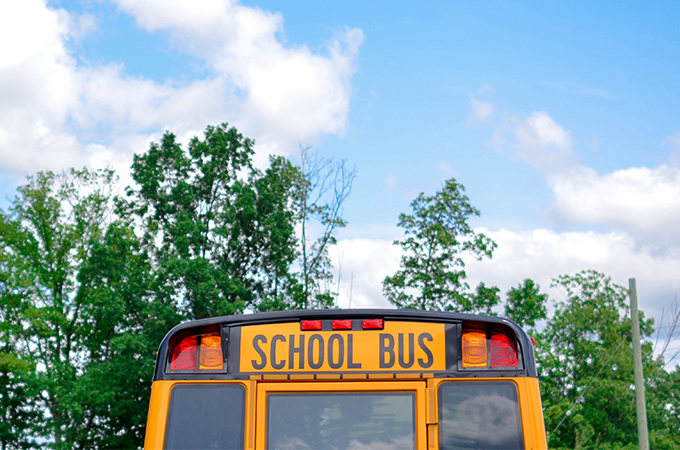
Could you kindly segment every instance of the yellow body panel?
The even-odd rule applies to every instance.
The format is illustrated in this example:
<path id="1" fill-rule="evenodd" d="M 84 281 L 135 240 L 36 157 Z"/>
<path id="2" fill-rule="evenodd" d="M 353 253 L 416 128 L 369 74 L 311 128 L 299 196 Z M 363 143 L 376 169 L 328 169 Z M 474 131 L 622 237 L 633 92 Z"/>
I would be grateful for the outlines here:
<path id="1" fill-rule="evenodd" d="M 539 450 L 548 449 L 547 444 L 545 427 L 542 409 L 541 397 L 540 395 L 538 379 L 534 378 L 517 378 L 525 383 L 525 389 L 520 389 L 520 392 L 525 392 L 527 397 L 525 401 L 520 400 L 520 404 L 523 422 L 531 424 L 532 439 L 534 447 L 527 447 L 527 448 Z M 528 439 L 527 430 L 525 427 L 525 439 Z"/>
<path id="2" fill-rule="evenodd" d="M 162 450 L 164 441 L 165 429 L 172 386 L 180 384 L 208 383 L 212 384 L 229 383 L 238 383 L 246 388 L 245 446 L 246 450 L 264 449 L 266 441 L 266 410 L 267 394 L 274 392 L 355 392 L 378 391 L 408 391 L 416 393 L 416 429 L 417 449 L 438 449 L 438 388 L 441 383 L 453 382 L 457 383 L 493 381 L 511 381 L 517 386 L 525 449 L 530 450 L 546 450 L 547 446 L 538 383 L 537 379 L 528 377 L 500 378 L 429 378 L 425 380 L 413 376 L 411 382 L 398 379 L 366 379 L 364 374 L 364 379 L 358 382 L 356 378 L 330 381 L 312 380 L 275 380 L 223 381 L 207 380 L 203 381 L 169 380 L 157 381 L 153 383 L 144 449 L 149 450 Z"/>
<path id="3" fill-rule="evenodd" d="M 437 388 L 443 383 L 488 382 L 496 381 L 513 382 L 517 388 L 518 398 L 522 423 L 522 428 L 525 450 L 547 450 L 547 446 L 543 415 L 538 383 L 537 378 L 525 377 L 514 377 L 512 378 L 465 378 L 453 379 L 439 378 L 430 380 L 428 387 L 433 394 L 429 396 L 430 404 L 438 413 L 438 401 Z M 438 429 L 435 437 L 438 441 Z M 438 442 L 437 445 L 430 448 L 438 448 Z M 438 423 L 438 417 L 435 421 Z"/>
<path id="4" fill-rule="evenodd" d="M 193 380 L 189 381 L 181 380 L 161 380 L 153 382 L 146 430 L 144 450 L 162 450 L 164 443 L 167 417 L 169 408 L 171 391 L 174 386 L 181 384 L 204 384 L 235 383 L 244 386 L 246 390 L 246 439 L 248 435 L 248 428 L 252 429 L 254 416 L 254 400 L 250 396 L 251 389 L 256 385 L 246 382 L 228 380 L 224 381 L 202 380 Z"/>
<path id="5" fill-rule="evenodd" d="M 241 327 L 240 372 L 250 373 L 265 372 L 326 372 L 339 371 L 343 372 L 390 371 L 437 371 L 446 369 L 445 336 L 445 325 L 434 323 L 402 322 L 386 322 L 383 330 L 366 330 L 300 331 L 300 323 L 291 323 L 245 326 Z"/>

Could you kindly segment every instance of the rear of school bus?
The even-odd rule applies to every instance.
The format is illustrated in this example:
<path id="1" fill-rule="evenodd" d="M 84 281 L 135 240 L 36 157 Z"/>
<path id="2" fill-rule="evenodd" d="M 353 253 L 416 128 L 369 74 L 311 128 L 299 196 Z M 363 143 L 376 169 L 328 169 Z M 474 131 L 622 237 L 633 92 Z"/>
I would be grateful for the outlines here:
<path id="1" fill-rule="evenodd" d="M 532 343 L 515 323 L 502 318 L 446 313 L 385 310 L 335 310 L 331 311 L 297 311 L 224 317 L 187 323 L 174 328 L 161 343 L 155 372 L 144 449 L 329 449 L 348 450 L 371 449 L 547 449 Z"/>

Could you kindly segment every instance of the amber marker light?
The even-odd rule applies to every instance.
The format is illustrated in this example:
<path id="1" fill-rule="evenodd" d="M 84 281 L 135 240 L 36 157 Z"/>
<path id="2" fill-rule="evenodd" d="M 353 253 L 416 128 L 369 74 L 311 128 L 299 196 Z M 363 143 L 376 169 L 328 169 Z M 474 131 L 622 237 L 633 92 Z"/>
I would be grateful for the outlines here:
<path id="1" fill-rule="evenodd" d="M 199 369 L 204 370 L 223 370 L 223 355 L 222 351 L 221 338 L 219 333 L 204 335 L 201 336 L 199 365 Z"/>
<path id="2" fill-rule="evenodd" d="M 467 368 L 474 367 L 487 367 L 488 363 L 487 343 L 486 334 L 484 331 L 472 330 L 464 330 L 462 337 L 462 359 L 463 367 Z"/>

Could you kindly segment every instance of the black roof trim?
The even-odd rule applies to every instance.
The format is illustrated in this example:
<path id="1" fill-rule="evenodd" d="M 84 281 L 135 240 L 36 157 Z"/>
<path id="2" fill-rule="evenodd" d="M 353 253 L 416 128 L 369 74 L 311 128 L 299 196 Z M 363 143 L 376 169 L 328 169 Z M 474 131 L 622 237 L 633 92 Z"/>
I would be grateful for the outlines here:
<path id="1" fill-rule="evenodd" d="M 176 326 L 166 334 L 159 347 L 154 376 L 154 380 L 164 379 L 164 368 L 170 340 L 174 335 L 184 330 L 218 325 L 231 327 L 237 326 L 280 323 L 312 319 L 357 319 L 382 318 L 386 320 L 434 322 L 441 323 L 459 323 L 463 321 L 477 321 L 505 325 L 514 331 L 518 339 L 525 357 L 525 369 L 530 376 L 536 377 L 534 352 L 532 343 L 525 331 L 513 321 L 502 317 L 461 313 L 412 310 L 382 309 L 332 309 L 328 310 L 297 310 L 233 315 L 202 319 L 186 322 Z"/>

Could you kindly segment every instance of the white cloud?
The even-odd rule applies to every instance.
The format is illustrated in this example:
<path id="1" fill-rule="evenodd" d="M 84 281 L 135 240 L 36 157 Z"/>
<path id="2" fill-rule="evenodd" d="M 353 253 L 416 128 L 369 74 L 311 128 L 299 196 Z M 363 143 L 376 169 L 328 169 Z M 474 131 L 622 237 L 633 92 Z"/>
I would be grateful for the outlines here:
<path id="1" fill-rule="evenodd" d="M 491 142 L 499 149 L 510 149 L 512 155 L 546 173 L 546 181 L 552 190 L 553 199 L 548 216 L 562 223 L 601 227 L 626 233 L 635 240 L 636 245 L 658 252 L 666 253 L 673 252 L 680 253 L 680 236 L 677 232 L 680 227 L 680 164 L 674 164 L 674 157 L 670 157 L 671 164 L 650 168 L 644 167 L 623 169 L 603 175 L 588 167 L 576 165 L 571 133 L 553 120 L 546 112 L 535 112 L 525 119 L 514 117 L 502 121 L 494 131 Z M 665 138 L 661 143 L 680 146 L 680 133 Z M 591 144 L 596 152 L 599 140 L 595 137 Z"/>
<path id="2" fill-rule="evenodd" d="M 232 87 L 243 94 L 241 107 L 245 126 L 266 139 L 294 141 L 298 139 L 305 141 L 313 140 L 323 133 L 343 134 L 351 93 L 350 80 L 355 71 L 355 60 L 364 37 L 360 29 L 348 29 L 337 35 L 327 44 L 327 55 L 315 54 L 305 46 L 285 47 L 278 38 L 284 32 L 282 15 L 240 5 L 224 0 L 215 0 L 192 4 L 179 0 L 169 2 L 165 0 L 115 0 L 121 9 L 134 17 L 140 26 L 149 31 L 165 30 L 172 36 L 175 43 L 181 50 L 204 59 L 216 72 L 228 77 Z"/>
<path id="3" fill-rule="evenodd" d="M 13 43 L 0 48 L 0 173 L 16 175 L 46 169 L 58 170 L 71 166 L 111 164 L 120 171 L 127 171 L 132 153 L 142 151 L 167 128 L 184 138 L 201 133 L 206 125 L 228 121 L 246 135 L 257 139 L 259 152 L 288 154 L 297 150 L 297 142 L 313 143 L 326 133 L 341 134 L 345 131 L 356 58 L 363 38 L 361 30 L 349 29 L 330 40 L 324 53 L 313 52 L 305 46 L 287 47 L 282 44 L 283 20 L 280 15 L 222 0 L 189 3 L 182 1 L 118 1 L 120 8 L 135 18 L 140 26 L 151 32 L 162 30 L 168 34 L 177 48 L 204 60 L 212 72 L 208 77 L 185 84 L 169 81 L 161 84 L 145 78 L 128 76 L 122 64 L 81 67 L 65 47 L 69 39 L 80 39 L 97 27 L 92 16 L 77 16 L 47 7 L 42 0 L 24 0 L 20 2 L 4 2 L 0 8 L 0 41 Z"/>
<path id="4" fill-rule="evenodd" d="M 70 36 L 77 42 L 79 42 L 85 37 L 98 29 L 98 23 L 95 16 L 88 13 L 84 13 L 78 16 L 72 15 L 67 15 L 67 19 L 69 23 L 68 27 Z"/>
<path id="5" fill-rule="evenodd" d="M 668 308 L 676 292 L 680 291 L 680 255 L 659 255 L 646 248 L 639 248 L 632 237 L 623 232 L 599 233 L 591 231 L 559 233 L 545 229 L 537 229 L 521 232 L 479 229 L 497 243 L 498 247 L 492 259 L 478 261 L 468 258 L 466 268 L 469 284 L 473 287 L 480 281 L 500 287 L 502 295 L 526 278 L 531 278 L 540 284 L 542 291 L 548 292 L 553 299 L 561 299 L 564 293 L 554 288 L 550 288 L 551 280 L 559 275 L 572 274 L 589 269 L 597 270 L 611 276 L 614 282 L 626 286 L 629 278 L 636 277 L 641 307 L 649 317 L 659 317 L 663 307 Z M 401 251 L 388 240 L 380 239 L 339 239 L 338 254 L 343 254 L 342 274 L 339 305 L 347 308 L 351 283 L 352 289 L 352 307 L 384 307 L 389 305 L 382 295 L 382 282 L 385 276 L 394 274 L 399 267 Z M 333 263 L 338 267 L 337 258 Z"/>
<path id="6" fill-rule="evenodd" d="M 545 112 L 533 112 L 530 117 L 519 123 L 514 127 L 513 132 L 516 139 L 516 143 L 519 147 L 527 149 L 542 149 L 547 147 L 551 147 L 565 151 L 570 151 L 572 146 L 571 139 L 571 134 L 559 125 Z"/>
<path id="7" fill-rule="evenodd" d="M 680 131 L 673 135 L 665 138 L 662 142 L 663 145 L 670 145 L 676 148 L 671 154 L 669 158 L 669 162 L 675 166 L 680 167 Z"/>
<path id="8" fill-rule="evenodd" d="M 495 109 L 492 103 L 478 100 L 471 96 L 470 101 L 470 111 L 466 119 L 465 125 L 469 127 L 477 123 L 482 123 L 488 121 L 492 117 L 495 112 Z"/>
<path id="9" fill-rule="evenodd" d="M 67 16 L 50 11 L 39 1 L 26 0 L 21 2 L 5 2 L 0 15 L 0 42 L 4 43 L 0 48 L 0 134 L 0 158 L 4 170 L 17 171 L 24 170 L 32 172 L 34 167 L 45 167 L 45 163 L 55 159 L 73 160 L 81 150 L 76 140 L 63 130 L 67 111 L 77 102 L 77 87 L 74 75 L 74 63 L 64 48 L 64 40 L 68 38 L 68 23 Z"/>
<path id="10" fill-rule="evenodd" d="M 499 149 L 509 146 L 514 156 L 526 163 L 543 170 L 561 170 L 567 165 L 572 163 L 573 157 L 573 147 L 571 133 L 558 124 L 545 111 L 536 111 L 525 119 L 514 117 L 504 120 L 494 131 L 491 142 Z"/>
<path id="11" fill-rule="evenodd" d="M 391 244 L 393 240 L 356 238 L 339 240 L 337 248 L 338 256 L 332 255 L 334 267 L 339 267 L 340 258 L 342 258 L 342 271 L 338 302 L 340 307 L 365 308 L 380 308 L 391 307 L 389 303 L 382 295 L 382 281 L 387 275 L 391 275 L 399 269 L 401 249 Z"/>
<path id="12" fill-rule="evenodd" d="M 146 79 L 126 76 L 121 65 L 108 65 L 103 67 L 79 70 L 78 75 L 80 94 L 78 108 L 74 108 L 72 115 L 77 123 L 89 130 L 105 127 L 109 128 L 107 134 L 114 138 L 124 134 L 169 127 L 173 131 L 180 133 L 188 129 L 198 132 L 221 114 L 226 114 L 228 106 L 236 107 L 237 103 L 225 94 L 225 84 L 222 78 L 199 80 L 185 86 L 176 86 L 171 81 L 162 85 Z"/>
<path id="13" fill-rule="evenodd" d="M 644 167 L 625 169 L 602 175 L 587 167 L 578 167 L 548 178 L 554 197 L 551 213 L 559 219 L 567 222 L 594 225 L 604 225 L 625 231 L 636 238 L 637 244 L 654 245 L 658 250 L 666 244 L 680 244 L 680 236 L 677 231 L 680 227 L 680 168 L 663 165 L 652 169 Z"/>
<path id="14" fill-rule="evenodd" d="M 585 269 L 594 269 L 611 276 L 614 282 L 627 287 L 629 278 L 636 278 L 641 308 L 645 311 L 648 317 L 659 317 L 661 310 L 672 302 L 674 294 L 680 290 L 680 280 L 677 276 L 680 271 L 680 254 L 670 255 L 661 255 L 646 247 L 637 246 L 633 237 L 623 232 L 599 233 L 593 231 L 560 233 L 544 229 L 537 229 L 521 232 L 502 230 L 496 231 L 480 230 L 496 241 L 498 247 L 492 260 L 470 261 L 466 267 L 471 283 L 482 281 L 500 286 L 503 293 L 526 278 L 531 278 L 538 282 L 543 290 L 549 292 L 552 298 L 561 298 L 562 291 L 549 288 L 552 278 L 565 274 L 573 274 Z"/>
<path id="15" fill-rule="evenodd" d="M 675 147 L 676 147 L 676 149 L 680 150 L 680 132 L 678 132 L 673 135 L 667 137 L 663 139 L 662 144 L 667 145 L 671 145 Z"/>
<path id="16" fill-rule="evenodd" d="M 498 231 L 479 230 L 494 240 L 498 246 L 492 259 L 480 261 L 471 260 L 467 262 L 467 272 L 472 281 L 482 281 L 500 286 L 503 292 L 527 278 L 531 278 L 538 282 L 546 290 L 549 286 L 552 278 L 562 274 L 574 273 L 586 269 L 605 269 L 612 257 L 612 253 L 622 248 L 629 248 L 632 244 L 627 236 L 620 234 L 603 234 L 592 232 L 557 233 L 546 229 L 537 229 L 521 232 L 515 232 L 502 229 Z"/>
<path id="17" fill-rule="evenodd" d="M 594 153 L 596 153 L 598 150 L 600 146 L 600 142 L 598 138 L 596 136 L 590 141 L 590 145 Z"/>

